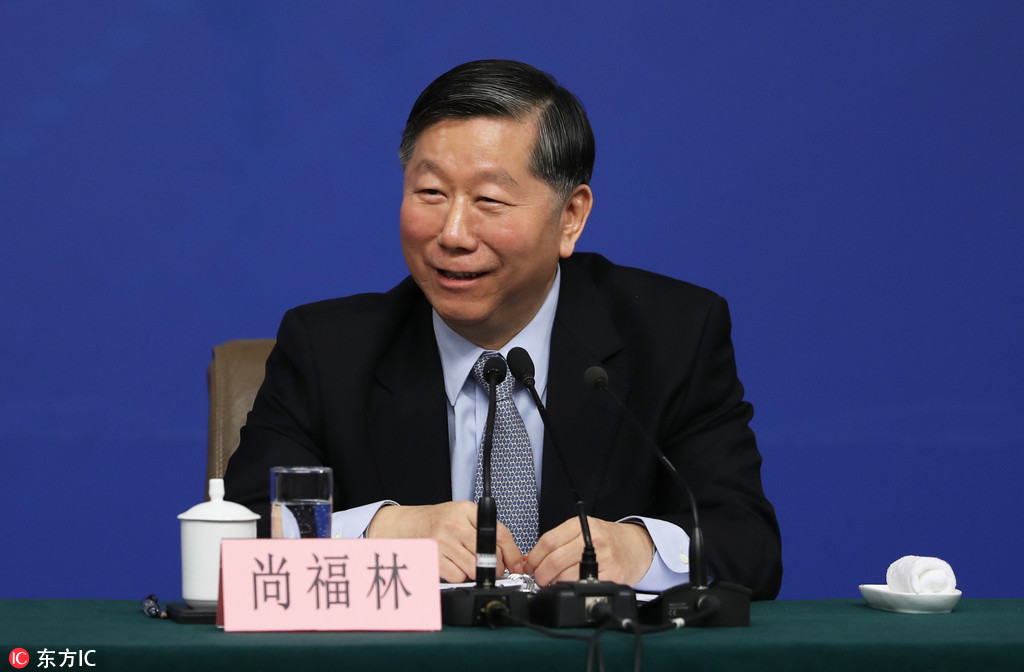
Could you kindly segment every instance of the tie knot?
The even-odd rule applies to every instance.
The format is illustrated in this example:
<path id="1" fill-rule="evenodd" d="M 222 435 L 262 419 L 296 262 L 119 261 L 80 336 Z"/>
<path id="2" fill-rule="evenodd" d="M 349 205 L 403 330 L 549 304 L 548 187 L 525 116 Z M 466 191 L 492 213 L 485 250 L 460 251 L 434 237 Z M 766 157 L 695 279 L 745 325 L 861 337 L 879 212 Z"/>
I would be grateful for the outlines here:
<path id="1" fill-rule="evenodd" d="M 488 361 L 495 358 L 500 361 L 501 365 L 505 372 L 504 379 L 497 385 L 497 399 L 501 400 L 511 395 L 514 380 L 508 372 L 507 365 L 504 359 L 500 353 L 491 351 L 485 351 L 479 357 L 473 368 L 473 375 L 477 382 L 483 387 L 485 391 L 489 392 L 489 386 L 484 376 L 484 369 Z"/>

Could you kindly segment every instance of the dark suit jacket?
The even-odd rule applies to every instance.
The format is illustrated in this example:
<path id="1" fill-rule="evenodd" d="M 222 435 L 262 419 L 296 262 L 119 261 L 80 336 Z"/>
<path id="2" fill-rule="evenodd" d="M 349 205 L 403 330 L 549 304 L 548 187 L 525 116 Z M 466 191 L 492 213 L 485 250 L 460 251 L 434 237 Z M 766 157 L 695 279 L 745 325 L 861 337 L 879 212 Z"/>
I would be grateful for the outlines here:
<path id="1" fill-rule="evenodd" d="M 780 535 L 773 509 L 763 494 L 760 476 L 761 458 L 748 423 L 753 414 L 737 378 L 726 302 L 711 292 L 677 280 L 612 264 L 599 255 L 579 253 L 561 262 L 562 280 L 551 343 L 547 409 L 574 482 L 592 515 L 610 521 L 633 514 L 667 519 L 688 530 L 691 526 L 688 501 L 604 394 L 584 387 L 583 372 L 596 363 L 608 370 L 610 384 L 694 489 L 714 576 L 752 588 L 755 598 L 774 598 L 781 583 Z M 388 498 L 411 506 L 451 500 L 446 397 L 428 301 L 409 277 L 386 294 L 366 294 L 305 305 L 286 312 L 260 390 L 225 475 L 228 498 L 246 505 L 267 517 L 271 466 L 324 464 L 334 468 L 336 511 Z M 571 491 L 554 451 L 544 449 L 539 519 L 541 534 L 575 515 Z"/>

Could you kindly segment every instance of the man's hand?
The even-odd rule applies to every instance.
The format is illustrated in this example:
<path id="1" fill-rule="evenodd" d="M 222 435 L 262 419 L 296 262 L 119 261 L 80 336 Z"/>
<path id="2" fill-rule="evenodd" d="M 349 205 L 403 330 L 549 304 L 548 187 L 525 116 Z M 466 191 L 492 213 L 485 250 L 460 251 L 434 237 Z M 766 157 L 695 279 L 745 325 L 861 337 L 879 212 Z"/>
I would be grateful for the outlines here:
<path id="1" fill-rule="evenodd" d="M 476 557 L 476 532 L 477 504 L 467 501 L 461 501 L 421 506 L 383 506 L 371 520 L 365 535 L 370 538 L 435 538 L 438 542 L 440 570 L 440 579 L 452 583 L 459 583 L 475 579 Z M 519 573 L 523 568 L 523 557 L 507 527 L 499 521 L 497 532 L 497 576 L 501 575 L 507 567 L 510 572 Z"/>
<path id="2" fill-rule="evenodd" d="M 632 586 L 639 582 L 649 570 L 653 558 L 654 546 L 652 539 L 644 526 L 631 523 L 613 523 L 588 516 L 588 522 L 599 565 L 599 579 Z M 544 534 L 526 559 L 526 573 L 532 573 L 538 584 L 542 586 L 558 581 L 574 581 L 579 579 L 579 565 L 584 545 L 578 518 L 573 518 Z"/>

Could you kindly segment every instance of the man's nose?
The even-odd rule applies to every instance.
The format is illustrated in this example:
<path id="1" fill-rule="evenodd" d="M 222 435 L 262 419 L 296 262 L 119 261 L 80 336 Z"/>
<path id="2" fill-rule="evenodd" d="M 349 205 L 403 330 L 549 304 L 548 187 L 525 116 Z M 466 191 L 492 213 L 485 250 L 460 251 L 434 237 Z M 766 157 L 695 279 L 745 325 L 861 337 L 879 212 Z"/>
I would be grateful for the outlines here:
<path id="1" fill-rule="evenodd" d="M 444 247 L 452 249 L 474 249 L 476 242 L 472 225 L 470 207 L 463 199 L 455 199 L 446 213 L 437 241 Z"/>

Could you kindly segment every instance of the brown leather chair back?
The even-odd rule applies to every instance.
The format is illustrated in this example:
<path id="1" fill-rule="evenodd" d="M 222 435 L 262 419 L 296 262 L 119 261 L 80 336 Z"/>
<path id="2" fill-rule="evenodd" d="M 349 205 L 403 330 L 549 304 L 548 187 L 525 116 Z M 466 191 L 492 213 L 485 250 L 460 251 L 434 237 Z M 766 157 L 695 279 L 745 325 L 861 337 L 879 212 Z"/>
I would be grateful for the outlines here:
<path id="1" fill-rule="evenodd" d="M 264 378 L 266 359 L 275 343 L 275 339 L 244 339 L 229 341 L 213 348 L 213 359 L 208 368 L 208 389 L 210 401 L 208 454 L 206 479 L 223 478 L 229 458 L 238 447 L 241 427 L 245 424 L 246 418 Z"/>

